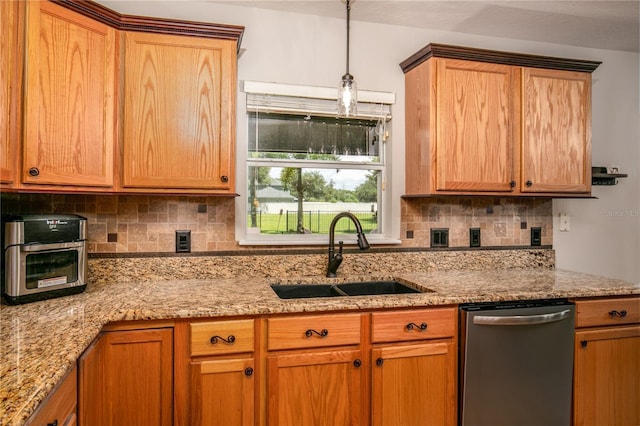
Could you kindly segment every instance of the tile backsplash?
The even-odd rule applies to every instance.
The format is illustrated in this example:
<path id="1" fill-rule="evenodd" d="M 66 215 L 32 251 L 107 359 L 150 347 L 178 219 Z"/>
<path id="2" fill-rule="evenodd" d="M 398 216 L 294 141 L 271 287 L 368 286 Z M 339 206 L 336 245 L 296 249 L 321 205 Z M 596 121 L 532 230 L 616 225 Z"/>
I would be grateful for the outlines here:
<path id="1" fill-rule="evenodd" d="M 470 241 L 469 228 L 480 228 L 480 236 L 481 245 L 491 247 L 514 246 L 529 246 L 531 242 L 531 227 L 541 227 L 541 245 L 552 245 L 553 229 L 552 199 L 526 198 L 489 198 L 485 197 L 465 198 L 445 198 L 447 199 L 425 198 L 410 198 L 402 199 L 401 212 L 401 239 L 404 247 L 430 247 L 430 232 L 432 228 L 442 229 L 446 227 L 449 231 L 449 247 L 469 247 Z"/>
<path id="2" fill-rule="evenodd" d="M 51 194 L 31 194 L 3 193 L 0 199 L 2 213 L 74 213 L 87 217 L 89 224 L 89 236 L 88 249 L 90 253 L 134 253 L 175 252 L 175 230 L 191 230 L 191 252 L 208 252 L 238 250 L 251 250 L 250 246 L 239 246 L 235 239 L 235 199 L 218 197 L 143 195 Z M 552 203 L 550 199 L 494 198 L 450 198 L 401 199 L 401 247 L 430 247 L 430 228 L 449 228 L 449 247 L 469 247 L 469 228 L 480 228 L 482 247 L 530 246 L 531 227 L 540 227 L 542 232 L 542 245 L 552 245 Z"/>
<path id="3" fill-rule="evenodd" d="M 196 252 L 236 250 L 240 248 L 235 241 L 234 222 L 234 198 L 206 197 L 139 195 L 49 194 L 2 194 L 2 213 L 27 213 L 38 214 L 55 212 L 60 213 L 74 213 L 87 217 L 89 232 L 88 253 L 165 252 L 175 252 L 175 230 L 191 230 L 191 251 Z"/>

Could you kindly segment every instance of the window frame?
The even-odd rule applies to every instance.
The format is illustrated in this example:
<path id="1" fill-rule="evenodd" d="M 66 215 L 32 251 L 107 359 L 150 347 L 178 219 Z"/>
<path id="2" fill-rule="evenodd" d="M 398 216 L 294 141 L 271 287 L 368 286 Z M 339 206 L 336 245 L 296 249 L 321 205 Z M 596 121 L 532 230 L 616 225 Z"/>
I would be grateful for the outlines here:
<path id="1" fill-rule="evenodd" d="M 247 96 L 256 94 L 267 97 L 271 101 L 275 98 L 278 102 L 270 103 L 264 110 L 296 114 L 302 114 L 314 108 L 314 114 L 331 116 L 331 108 L 335 108 L 333 116 L 337 115 L 337 88 L 293 85 L 289 84 L 244 81 L 237 107 L 238 111 L 237 164 L 241 167 L 236 167 L 236 182 L 240 190 L 236 202 L 235 231 L 238 245 L 273 246 L 304 246 L 327 245 L 328 234 L 268 234 L 252 233 L 247 225 L 248 213 L 248 193 L 247 188 L 248 170 L 250 166 L 259 166 L 280 167 L 295 164 L 305 169 L 314 168 L 335 168 L 332 162 L 308 160 L 287 160 L 249 157 L 248 144 L 249 125 L 248 116 Z M 364 91 L 358 90 L 358 116 L 353 118 L 372 120 L 380 118 L 380 111 L 384 111 L 387 136 L 381 144 L 379 156 L 381 161 L 369 163 L 364 161 L 339 161 L 341 168 L 369 170 L 378 170 L 381 175 L 378 184 L 379 201 L 377 210 L 380 217 L 379 221 L 383 233 L 367 234 L 368 240 L 373 244 L 399 244 L 400 240 L 391 236 L 390 218 L 392 209 L 392 198 L 388 193 L 387 179 L 390 175 L 386 152 L 390 148 L 389 144 L 391 133 L 391 107 L 395 102 L 395 94 L 387 92 Z M 296 107 L 288 109 L 288 98 L 305 98 L 305 109 Z M 340 234 L 347 244 L 355 244 L 355 236 Z M 257 103 L 252 98 L 251 111 Z"/>

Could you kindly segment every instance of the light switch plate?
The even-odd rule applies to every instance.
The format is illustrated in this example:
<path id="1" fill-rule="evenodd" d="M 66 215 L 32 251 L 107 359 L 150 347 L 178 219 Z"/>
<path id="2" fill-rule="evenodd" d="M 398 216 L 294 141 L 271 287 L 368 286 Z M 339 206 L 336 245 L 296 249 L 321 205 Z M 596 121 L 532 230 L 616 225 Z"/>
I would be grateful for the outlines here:
<path id="1" fill-rule="evenodd" d="M 570 229 L 570 218 L 568 214 L 564 212 L 562 212 L 561 214 L 560 212 L 559 225 L 559 230 L 565 232 L 569 231 Z"/>

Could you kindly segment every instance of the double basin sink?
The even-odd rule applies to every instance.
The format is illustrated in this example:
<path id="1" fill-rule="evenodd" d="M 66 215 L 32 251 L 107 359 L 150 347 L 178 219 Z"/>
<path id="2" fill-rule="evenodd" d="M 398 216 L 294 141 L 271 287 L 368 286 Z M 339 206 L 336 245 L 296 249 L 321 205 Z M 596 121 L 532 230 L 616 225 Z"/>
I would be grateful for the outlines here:
<path id="1" fill-rule="evenodd" d="M 281 299 L 292 299 L 303 298 L 326 297 L 356 296 L 373 295 L 383 295 L 388 294 L 392 295 L 414 293 L 421 293 L 430 290 L 421 291 L 394 280 L 382 280 L 378 281 L 367 281 L 353 282 L 338 284 L 274 284 L 270 286 Z"/>

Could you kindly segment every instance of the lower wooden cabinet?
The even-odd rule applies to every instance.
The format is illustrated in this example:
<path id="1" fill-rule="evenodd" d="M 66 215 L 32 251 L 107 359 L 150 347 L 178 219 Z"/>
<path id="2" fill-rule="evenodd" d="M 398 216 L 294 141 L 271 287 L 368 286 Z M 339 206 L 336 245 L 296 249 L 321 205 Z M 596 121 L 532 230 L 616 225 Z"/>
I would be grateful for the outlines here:
<path id="1" fill-rule="evenodd" d="M 213 360 L 194 362 L 190 365 L 190 426 L 248 426 L 253 425 L 255 420 L 254 397 L 255 384 L 254 375 L 254 359 L 249 357 L 244 359 L 235 359 Z"/>
<path id="2" fill-rule="evenodd" d="M 308 315 L 274 315 L 255 317 L 109 325 L 79 359 L 77 377 L 75 369 L 62 381 L 29 420 L 26 425 L 55 424 L 69 426 L 76 424 L 76 407 L 79 425 L 194 426 L 325 426 L 358 425 L 389 426 L 457 425 L 457 341 L 458 319 L 456 306 L 352 313 L 332 313 Z M 576 315 L 573 425 L 640 425 L 640 297 L 576 299 Z"/>
<path id="3" fill-rule="evenodd" d="M 368 367 L 363 361 L 363 350 L 361 346 L 363 315 L 359 313 L 333 313 L 333 314 L 278 316 L 268 318 L 266 322 L 266 393 L 267 403 L 266 410 L 267 426 L 321 426 L 364 425 L 365 407 L 368 403 L 364 387 Z"/>
<path id="4" fill-rule="evenodd" d="M 254 358 L 255 342 L 255 319 L 223 319 L 223 320 L 183 322 L 175 325 L 177 337 L 175 349 L 176 357 L 176 386 L 185 388 L 176 393 L 177 408 L 174 425 L 203 426 L 248 426 L 256 424 L 256 362 Z"/>
<path id="5" fill-rule="evenodd" d="M 173 424 L 173 328 L 150 329 L 113 331 L 103 332 L 85 352 L 79 360 L 80 385 L 79 390 L 79 416 L 81 425 L 92 426 L 118 426 L 125 425 L 148 426 L 167 426 Z"/>
<path id="6" fill-rule="evenodd" d="M 362 387 L 364 370 L 360 350 L 335 349 L 305 353 L 291 353 L 269 356 L 267 361 L 268 369 L 267 374 L 268 426 L 324 426 L 363 425 L 362 416 L 362 407 L 365 402 Z"/>
<path id="7" fill-rule="evenodd" d="M 578 327 L 575 334 L 574 389 L 574 426 L 623 426 L 640 424 L 640 326 L 639 322 L 640 298 L 621 298 L 584 301 L 576 301 L 576 323 Z"/>
<path id="8" fill-rule="evenodd" d="M 44 400 L 42 404 L 32 416 L 28 420 L 25 425 L 28 426 L 41 426 L 45 425 L 66 426 L 75 426 L 77 423 L 77 383 L 78 379 L 76 366 L 62 380 L 54 389 L 50 395 Z"/>
<path id="9" fill-rule="evenodd" d="M 436 426 L 455 425 L 456 413 L 455 386 L 456 376 L 456 345 L 452 342 L 436 342 L 414 345 L 399 345 L 373 349 L 372 354 L 373 369 L 372 380 L 372 426 L 419 426 L 432 425 Z"/>
<path id="10" fill-rule="evenodd" d="M 414 310 L 379 312 L 372 314 L 372 346 L 371 422 L 372 426 L 417 426 L 432 425 L 436 426 L 455 425 L 457 417 L 457 308 L 432 308 Z"/>

